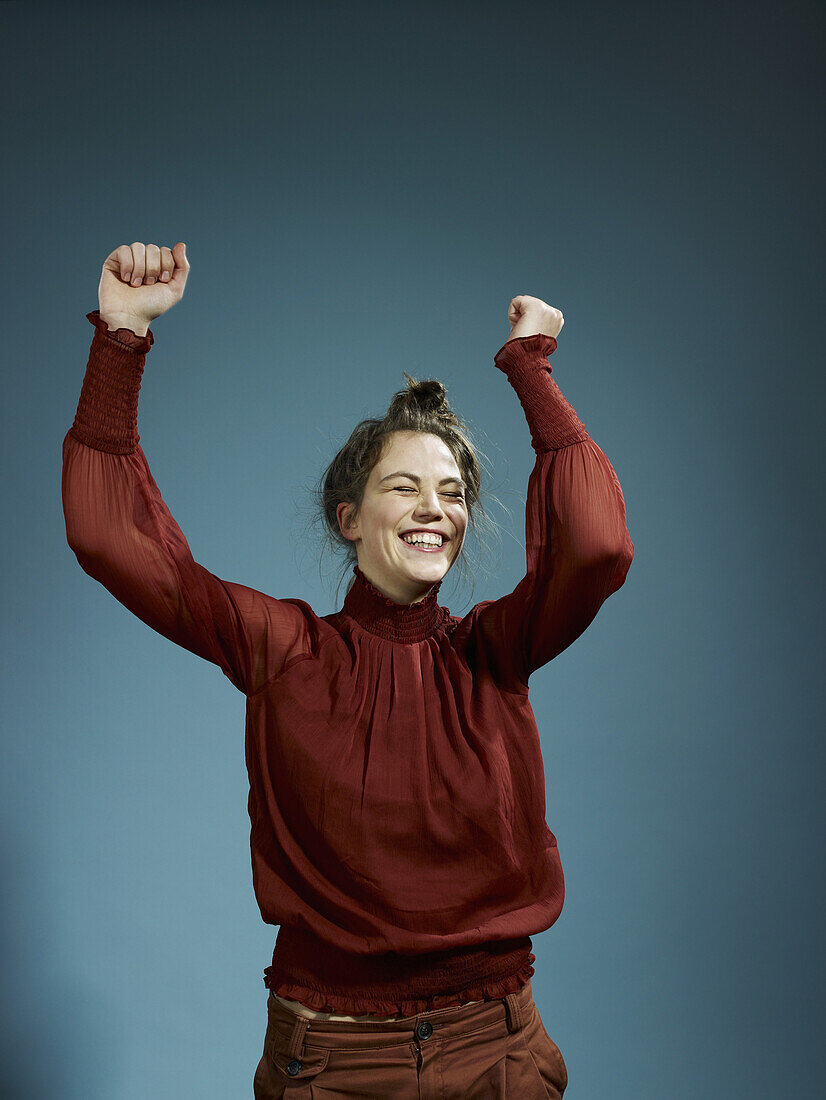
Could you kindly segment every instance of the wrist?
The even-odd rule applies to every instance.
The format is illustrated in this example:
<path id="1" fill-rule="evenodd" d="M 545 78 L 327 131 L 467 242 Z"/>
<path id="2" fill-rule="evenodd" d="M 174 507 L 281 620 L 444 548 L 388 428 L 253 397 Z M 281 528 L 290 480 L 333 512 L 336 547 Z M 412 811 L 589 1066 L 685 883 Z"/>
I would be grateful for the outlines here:
<path id="1" fill-rule="evenodd" d="M 148 331 L 148 324 L 142 319 L 120 313 L 100 312 L 101 320 L 106 321 L 109 331 L 114 333 L 119 328 L 126 328 L 133 332 L 138 336 L 145 336 Z"/>

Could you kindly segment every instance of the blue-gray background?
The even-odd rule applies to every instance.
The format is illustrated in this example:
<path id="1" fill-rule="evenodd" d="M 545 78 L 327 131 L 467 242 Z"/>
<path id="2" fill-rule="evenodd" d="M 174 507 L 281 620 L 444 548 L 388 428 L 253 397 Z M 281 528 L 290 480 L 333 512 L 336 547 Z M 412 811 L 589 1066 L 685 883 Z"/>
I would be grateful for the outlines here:
<path id="1" fill-rule="evenodd" d="M 310 486 L 360 417 L 381 414 L 408 372 L 440 378 L 491 460 L 504 537 L 472 594 L 448 578 L 439 599 L 457 613 L 512 589 L 524 573 L 524 493 L 534 457 L 519 400 L 491 360 L 508 336 L 508 301 L 524 292 L 559 306 L 567 321 L 551 363 L 559 386 L 617 469 L 636 553 L 627 581 L 576 644 L 531 678 L 545 761 L 548 823 L 558 838 L 568 893 L 560 920 L 534 939 L 536 1004 L 569 1065 L 569 1100 L 822 1095 L 823 961 L 822 539 L 822 332 L 813 324 L 822 286 L 823 23 L 815 5 L 384 3 L 239 4 L 4 4 L 0 9 L 3 108 L 3 595 L 2 964 L 4 977 L 0 1093 L 29 1100 L 225 1100 L 250 1096 L 266 1022 L 263 977 L 277 929 L 263 924 L 252 891 L 243 742 L 244 700 L 216 668 L 153 633 L 81 570 L 66 543 L 60 496 L 61 442 L 73 419 L 87 358 L 102 261 L 121 242 L 186 243 L 192 269 L 183 301 L 156 322 L 142 390 L 138 430 L 153 473 L 197 560 L 220 576 L 334 611 L 336 572 L 305 524 Z"/>

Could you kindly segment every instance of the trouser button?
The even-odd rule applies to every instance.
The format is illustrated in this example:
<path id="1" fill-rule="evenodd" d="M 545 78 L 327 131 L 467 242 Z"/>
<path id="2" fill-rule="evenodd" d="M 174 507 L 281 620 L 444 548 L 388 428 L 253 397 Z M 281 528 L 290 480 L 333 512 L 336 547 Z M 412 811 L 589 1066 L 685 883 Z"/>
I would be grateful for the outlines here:
<path id="1" fill-rule="evenodd" d="M 431 1023 L 427 1021 L 422 1021 L 417 1025 L 416 1032 L 417 1037 L 421 1039 L 427 1039 L 433 1034 L 433 1027 Z"/>

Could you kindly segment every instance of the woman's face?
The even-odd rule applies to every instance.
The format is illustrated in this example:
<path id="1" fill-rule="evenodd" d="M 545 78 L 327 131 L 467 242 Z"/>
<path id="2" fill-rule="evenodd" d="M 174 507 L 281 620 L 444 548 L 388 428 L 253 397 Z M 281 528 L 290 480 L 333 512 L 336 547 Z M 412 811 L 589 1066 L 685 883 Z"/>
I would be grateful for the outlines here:
<path id="1" fill-rule="evenodd" d="M 372 584 L 395 602 L 409 604 L 424 598 L 433 584 L 442 580 L 459 556 L 469 519 L 461 473 L 449 448 L 438 436 L 427 432 L 397 431 L 389 435 L 384 454 L 371 471 L 358 519 L 350 524 L 354 506 L 344 503 L 338 506 L 337 515 L 343 535 L 356 543 L 359 568 Z M 408 545 L 400 536 L 413 530 L 438 533 L 444 537 L 439 548 Z"/>

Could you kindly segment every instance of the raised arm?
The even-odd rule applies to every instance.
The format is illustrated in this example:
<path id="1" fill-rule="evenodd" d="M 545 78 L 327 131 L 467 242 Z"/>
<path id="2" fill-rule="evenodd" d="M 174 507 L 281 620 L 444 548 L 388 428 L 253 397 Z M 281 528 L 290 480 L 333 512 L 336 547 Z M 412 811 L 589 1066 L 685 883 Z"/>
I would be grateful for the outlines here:
<path id="1" fill-rule="evenodd" d="M 97 310 L 87 315 L 95 330 L 75 420 L 63 441 L 62 497 L 68 543 L 84 571 L 102 584 L 116 599 L 157 632 L 218 666 L 238 689 L 250 695 L 294 661 L 310 654 L 314 613 L 304 601 L 271 597 L 248 587 L 220 579 L 194 560 L 186 540 L 160 495 L 140 444 L 136 425 L 138 396 L 146 355 L 154 340 L 151 330 L 143 336 L 123 326 L 112 332 Z"/>
<path id="2" fill-rule="evenodd" d="M 502 598 L 477 605 L 477 625 L 495 678 L 505 687 L 524 693 L 530 675 L 568 647 L 591 623 L 604 601 L 623 585 L 635 551 L 627 528 L 624 497 L 612 464 L 590 436 L 553 379 L 547 357 L 557 348 L 556 337 L 542 334 L 512 337 L 495 356 L 495 365 L 505 373 L 524 408 L 537 458 L 528 483 L 526 507 L 526 574 L 513 591 Z"/>

